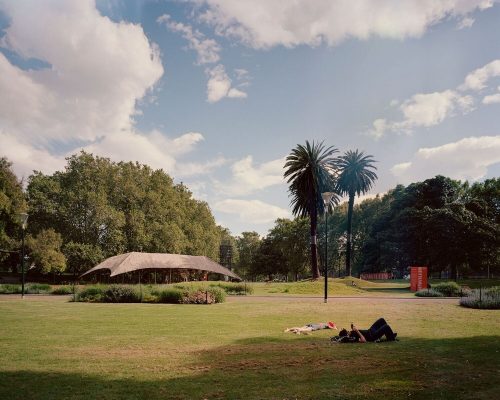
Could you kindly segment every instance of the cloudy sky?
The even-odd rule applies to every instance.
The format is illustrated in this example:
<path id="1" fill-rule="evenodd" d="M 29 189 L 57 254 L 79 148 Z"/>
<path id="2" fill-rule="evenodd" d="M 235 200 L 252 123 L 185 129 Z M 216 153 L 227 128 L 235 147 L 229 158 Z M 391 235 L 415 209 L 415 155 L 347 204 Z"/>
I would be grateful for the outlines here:
<path id="1" fill-rule="evenodd" d="M 500 3 L 490 0 L 357 0 L 248 0 L 139 1 L 111 0 L 0 0 L 0 155 L 8 157 L 19 177 L 26 177 L 35 169 L 49 174 L 65 166 L 65 157 L 82 149 L 115 160 L 135 160 L 166 171 L 189 187 L 197 198 L 208 202 L 218 222 L 236 234 L 249 229 L 265 234 L 277 217 L 291 217 L 286 183 L 282 179 L 284 158 L 295 145 L 310 140 L 322 141 L 343 151 L 358 148 L 377 158 L 379 179 L 371 194 L 384 192 L 398 183 L 406 184 L 441 174 L 459 179 L 479 180 L 500 175 Z"/>

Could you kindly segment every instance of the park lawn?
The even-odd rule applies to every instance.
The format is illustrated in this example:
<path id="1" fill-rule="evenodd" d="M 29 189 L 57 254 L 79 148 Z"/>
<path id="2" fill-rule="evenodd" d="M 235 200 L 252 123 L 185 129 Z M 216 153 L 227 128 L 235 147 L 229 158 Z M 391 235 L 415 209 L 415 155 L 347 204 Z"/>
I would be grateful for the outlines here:
<path id="1" fill-rule="evenodd" d="M 344 296 L 388 296 L 386 295 L 407 297 L 413 295 L 409 290 L 409 281 L 403 281 L 396 282 L 392 281 L 376 282 L 363 280 L 352 277 L 329 279 L 328 286 L 328 293 L 329 297 Z M 279 295 L 320 296 L 324 296 L 324 281 L 321 279 L 317 280 L 307 280 L 295 282 L 264 282 L 248 283 L 253 289 L 253 294 L 258 296 Z"/>
<path id="2" fill-rule="evenodd" d="M 500 396 L 500 312 L 493 310 L 475 310 L 458 307 L 457 300 L 437 299 L 335 298 L 325 304 L 319 299 L 300 299 L 233 297 L 226 303 L 214 305 L 106 304 L 71 303 L 60 297 L 29 296 L 23 301 L 12 296 L 0 296 L 0 399 L 214 399 L 218 398 L 237 399 L 390 399 L 394 398 L 441 399 L 492 399 Z M 383 315 L 398 332 L 399 342 L 371 344 L 331 344 L 328 339 L 333 331 L 320 331 L 304 337 L 282 332 L 284 328 L 310 322 L 332 320 L 343 327 L 354 321 L 360 326 L 366 326 Z"/>

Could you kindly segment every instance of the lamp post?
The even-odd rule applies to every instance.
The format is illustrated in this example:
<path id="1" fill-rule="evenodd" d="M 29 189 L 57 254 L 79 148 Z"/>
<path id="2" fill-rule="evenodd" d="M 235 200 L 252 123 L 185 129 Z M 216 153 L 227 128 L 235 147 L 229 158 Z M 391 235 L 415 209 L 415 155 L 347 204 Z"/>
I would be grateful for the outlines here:
<path id="1" fill-rule="evenodd" d="M 22 298 L 24 298 L 25 275 L 24 263 L 25 259 L 25 231 L 27 226 L 28 214 L 26 213 L 21 213 L 19 214 L 18 215 L 18 220 L 21 225 L 22 229 L 22 254 L 21 258 L 22 278 Z"/>
<path id="2" fill-rule="evenodd" d="M 325 264 L 324 273 L 325 279 L 324 298 L 324 302 L 327 303 L 328 299 L 328 224 L 327 226 L 328 218 L 328 208 L 330 204 L 332 197 L 333 199 L 334 193 L 332 192 L 325 192 L 321 194 L 324 203 L 325 211 Z"/>

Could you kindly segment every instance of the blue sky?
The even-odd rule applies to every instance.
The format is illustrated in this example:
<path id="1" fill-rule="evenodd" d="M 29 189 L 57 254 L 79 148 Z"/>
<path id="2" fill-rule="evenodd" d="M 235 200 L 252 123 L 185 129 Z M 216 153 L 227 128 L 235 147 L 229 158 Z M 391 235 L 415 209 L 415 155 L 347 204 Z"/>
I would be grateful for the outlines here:
<path id="1" fill-rule="evenodd" d="M 224 0 L 166 1 L 73 0 L 19 1 L 0 0 L 0 152 L 13 161 L 16 174 L 26 177 L 35 169 L 49 174 L 64 167 L 64 158 L 82 149 L 116 160 L 135 160 L 169 172 L 177 182 L 184 182 L 198 198 L 208 202 L 217 220 L 236 234 L 249 229 L 265 234 L 277 217 L 291 217 L 287 187 L 282 178 L 283 159 L 296 144 L 311 140 L 322 141 L 343 151 L 357 148 L 374 156 L 377 161 L 379 179 L 370 195 L 384 192 L 399 183 L 405 184 L 442 174 L 458 179 L 479 180 L 500 175 L 500 4 L 494 0 L 398 1 L 257 0 L 242 2 Z"/>

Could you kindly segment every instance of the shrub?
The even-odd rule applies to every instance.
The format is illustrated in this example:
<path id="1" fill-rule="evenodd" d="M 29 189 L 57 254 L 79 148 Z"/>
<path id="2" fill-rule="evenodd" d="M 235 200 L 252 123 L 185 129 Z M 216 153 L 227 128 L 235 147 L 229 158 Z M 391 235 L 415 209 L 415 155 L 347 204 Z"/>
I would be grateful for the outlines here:
<path id="1" fill-rule="evenodd" d="M 183 291 L 175 288 L 165 288 L 167 289 L 154 290 L 150 293 L 154 296 L 156 296 L 158 303 L 177 304 L 181 304 L 183 301 Z"/>
<path id="2" fill-rule="evenodd" d="M 21 285 L 13 284 L 0 284 L 0 294 L 17 294 L 21 293 Z"/>
<path id="3" fill-rule="evenodd" d="M 470 294 L 461 298 L 460 301 L 460 305 L 464 307 L 482 309 L 500 309 L 500 292 L 495 287 L 488 289 L 476 289 L 472 290 Z"/>
<path id="4" fill-rule="evenodd" d="M 492 287 L 487 289 L 487 293 L 491 295 L 496 295 L 500 296 L 500 286 L 494 286 Z"/>
<path id="5" fill-rule="evenodd" d="M 32 294 L 36 294 L 49 293 L 51 290 L 51 286 L 48 284 L 34 283 L 30 283 L 25 286 L 25 293 Z"/>
<path id="6" fill-rule="evenodd" d="M 77 297 L 77 301 L 86 302 L 98 302 L 102 301 L 103 292 L 104 292 L 103 288 L 99 286 L 89 286 L 84 289 L 80 292 L 78 293 Z"/>
<path id="7" fill-rule="evenodd" d="M 224 290 L 227 294 L 234 295 L 241 295 L 252 294 L 253 292 L 253 287 L 250 286 L 243 283 L 235 283 L 223 282 L 215 283 L 209 285 L 212 287 L 218 287 Z"/>
<path id="8" fill-rule="evenodd" d="M 226 294 L 227 293 L 219 288 L 211 287 L 213 288 L 209 288 L 208 291 L 209 294 L 212 298 L 214 303 L 223 303 L 225 300 Z"/>
<path id="9" fill-rule="evenodd" d="M 111 303 L 132 303 L 141 302 L 141 296 L 139 292 L 134 288 L 130 286 L 122 285 L 109 285 L 103 292 L 101 301 Z"/>
<path id="10" fill-rule="evenodd" d="M 456 297 L 460 296 L 461 292 L 461 287 L 455 282 L 450 281 L 450 282 L 437 283 L 437 284 L 432 285 L 432 289 L 433 289 L 441 293 L 445 296 L 448 297 Z"/>
<path id="11" fill-rule="evenodd" d="M 73 287 L 69 285 L 62 285 L 64 286 L 60 286 L 53 288 L 52 289 L 50 293 L 53 295 L 66 295 L 73 294 Z"/>
<path id="12" fill-rule="evenodd" d="M 444 297 L 444 295 L 440 292 L 436 290 L 432 289 L 422 289 L 424 290 L 417 291 L 415 294 L 416 296 L 421 297 Z"/>

